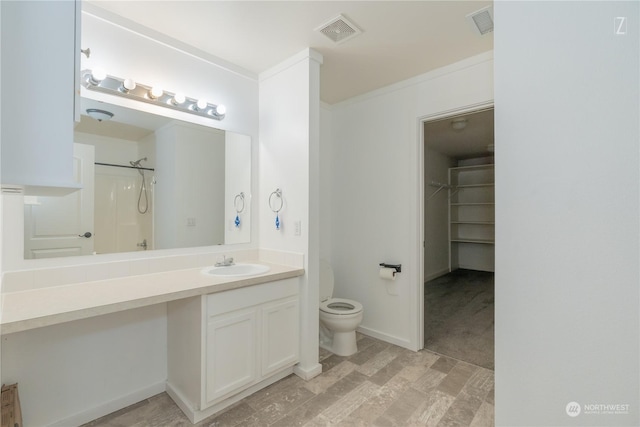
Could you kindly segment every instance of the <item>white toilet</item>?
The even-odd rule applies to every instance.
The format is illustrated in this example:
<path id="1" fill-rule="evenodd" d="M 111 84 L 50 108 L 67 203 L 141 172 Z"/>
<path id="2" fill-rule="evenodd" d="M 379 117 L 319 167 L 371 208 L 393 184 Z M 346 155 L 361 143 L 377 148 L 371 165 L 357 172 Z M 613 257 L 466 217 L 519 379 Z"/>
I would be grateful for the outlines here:
<path id="1" fill-rule="evenodd" d="M 320 289 L 320 309 L 319 313 L 320 325 L 320 346 L 325 349 L 339 356 L 349 356 L 357 352 L 356 338 L 355 331 L 363 319 L 363 307 L 359 302 L 347 299 L 337 298 L 332 298 L 334 287 L 334 278 L 333 271 L 329 263 L 325 260 L 320 260 L 319 291 Z"/>

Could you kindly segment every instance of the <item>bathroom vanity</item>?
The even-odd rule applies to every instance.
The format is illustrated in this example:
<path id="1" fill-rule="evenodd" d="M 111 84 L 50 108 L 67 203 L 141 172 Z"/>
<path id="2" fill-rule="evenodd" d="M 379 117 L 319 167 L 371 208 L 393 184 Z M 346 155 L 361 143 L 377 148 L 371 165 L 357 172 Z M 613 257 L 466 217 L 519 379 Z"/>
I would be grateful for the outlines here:
<path id="1" fill-rule="evenodd" d="M 201 267 L 166 271 L 148 274 L 2 293 L 3 312 L 0 325 L 3 335 L 167 302 L 167 377 L 166 390 L 192 422 L 196 423 L 248 395 L 290 374 L 299 359 L 300 345 L 299 289 L 303 268 L 270 263 L 259 261 L 270 270 L 259 274 L 229 276 L 204 274 Z"/>
<path id="2" fill-rule="evenodd" d="M 286 279 L 259 285 L 170 302 L 168 306 L 168 372 L 167 391 L 192 422 L 196 423 L 253 392 L 290 374 L 298 360 L 299 348 L 299 287 L 297 279 Z"/>

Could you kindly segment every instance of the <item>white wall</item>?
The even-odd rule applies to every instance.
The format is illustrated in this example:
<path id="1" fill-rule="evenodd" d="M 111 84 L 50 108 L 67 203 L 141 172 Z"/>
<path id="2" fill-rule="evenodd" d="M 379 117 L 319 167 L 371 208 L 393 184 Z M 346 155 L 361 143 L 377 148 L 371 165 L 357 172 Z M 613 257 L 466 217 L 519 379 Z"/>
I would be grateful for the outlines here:
<path id="1" fill-rule="evenodd" d="M 332 153 L 331 108 L 329 105 L 321 104 L 320 115 L 320 124 L 321 128 L 320 133 L 319 162 L 320 185 L 319 196 L 320 203 L 319 210 L 319 226 L 321 231 L 319 241 L 320 259 L 330 260 L 331 256 L 332 239 L 331 238 L 332 234 L 328 231 L 332 229 L 332 213 L 333 209 L 331 189 L 332 187 L 332 166 L 331 161 Z"/>
<path id="2" fill-rule="evenodd" d="M 455 166 L 455 161 L 447 156 L 433 150 L 426 148 L 425 153 L 424 171 L 425 185 L 425 207 L 424 230 L 425 239 L 424 262 L 424 281 L 426 282 L 449 272 L 449 238 L 448 229 L 449 225 L 448 204 L 448 189 L 443 189 L 434 195 L 439 188 L 427 185 L 432 181 L 447 184 L 448 180 L 448 168 Z M 425 140 L 430 136 L 425 135 Z"/>
<path id="3" fill-rule="evenodd" d="M 2 336 L 2 384 L 18 383 L 23 416 L 25 426 L 58 425 L 62 427 L 81 424 L 162 391 L 166 377 L 166 305 L 163 304 L 46 327 Z"/>
<path id="4" fill-rule="evenodd" d="M 639 142 L 640 4 L 636 2 L 495 2 L 495 19 L 499 27 L 495 32 L 496 216 L 496 424 L 500 426 L 534 425 L 539 426 L 639 426 L 639 282 L 639 197 L 640 185 Z M 629 405 L 627 414 L 612 415 L 587 413 L 590 405 Z M 572 401 L 581 405 L 582 413 L 575 418 L 567 416 L 566 405 Z M 616 35 L 616 17 L 627 17 L 627 35 Z"/>
<path id="5" fill-rule="evenodd" d="M 53 329 L 47 329 L 49 336 L 41 338 L 45 331 L 29 331 L 14 337 L 8 336 L 2 347 L 2 382 L 9 383 L 14 380 L 20 381 L 20 394 L 28 425 L 52 424 L 58 422 L 73 426 L 76 413 L 83 409 L 97 413 L 113 410 L 140 400 L 157 392 L 156 386 L 166 380 L 166 342 L 157 337 L 166 337 L 166 307 L 162 305 L 150 311 L 134 310 L 121 314 L 59 325 Z M 193 50 L 171 48 L 171 41 L 161 35 L 157 35 L 161 42 L 155 41 L 141 28 L 138 33 L 93 17 L 85 17 L 83 25 L 83 48 L 90 47 L 92 52 L 90 62 L 83 61 L 83 67 L 101 66 L 113 75 L 133 78 L 145 83 L 163 82 L 168 90 L 181 89 L 189 96 L 205 96 L 212 102 L 225 103 L 228 112 L 224 121 L 215 123 L 216 127 L 252 136 L 252 145 L 257 148 L 258 114 L 258 77 L 217 65 L 214 58 L 199 59 Z M 140 259 L 144 265 L 156 264 L 153 259 L 169 255 L 188 255 L 202 253 L 200 249 L 165 250 L 154 253 L 116 254 L 60 259 L 34 260 L 11 259 L 7 262 L 6 251 L 21 243 L 23 231 L 23 209 L 18 198 L 3 195 L 3 271 L 26 270 L 55 266 L 95 267 L 96 272 L 109 268 L 107 262 Z M 253 217 L 252 242 L 244 246 L 219 247 L 220 251 L 257 247 L 257 219 Z M 60 385 L 46 397 L 39 390 L 49 390 L 49 385 Z M 13 356 L 19 353 L 25 355 L 18 365 Z M 115 407 L 109 405 L 109 399 L 121 399 Z M 37 379 L 24 372 L 39 372 Z M 123 349 L 136 349 L 127 353 L 123 362 Z M 86 385 L 85 377 L 90 378 L 93 384 Z M 127 24 L 126 20 L 116 19 L 121 24 Z M 134 371 L 142 365 L 143 372 Z M 44 91 L 42 99 L 49 99 Z M 3 28 L 3 37 L 8 37 Z"/>
<path id="6" fill-rule="evenodd" d="M 318 291 L 319 263 L 319 170 L 320 118 L 319 85 L 319 68 L 322 58 L 317 52 L 308 49 L 260 75 L 260 137 L 259 156 L 260 194 L 259 198 L 260 248 L 304 253 L 305 275 L 301 280 L 301 347 L 300 362 L 295 371 L 303 377 L 317 375 L 322 368 L 318 363 L 319 300 Z M 282 191 L 283 205 L 279 214 L 282 224 L 281 229 L 277 230 L 274 223 L 276 214 L 269 209 L 269 196 L 278 188 Z M 300 234 L 296 235 L 295 222 L 300 222 Z M 276 204 L 277 197 L 273 196 L 272 203 Z"/>
<path id="7" fill-rule="evenodd" d="M 251 183 L 252 172 L 251 164 L 245 161 L 251 158 L 251 140 L 248 136 L 226 131 L 225 136 L 225 222 L 224 243 L 229 244 L 246 242 L 250 240 L 251 226 L 251 204 L 252 200 Z M 241 224 L 237 227 L 234 222 L 237 214 Z M 244 194 L 244 202 L 242 199 L 241 194 Z"/>
<path id="8" fill-rule="evenodd" d="M 422 340 L 420 317 L 423 273 L 421 269 L 423 255 L 421 229 L 424 214 L 419 201 L 424 193 L 420 165 L 423 154 L 420 138 L 423 117 L 492 101 L 493 95 L 492 53 L 489 52 L 333 106 L 331 121 L 332 209 L 334 213 L 330 229 L 322 232 L 331 233 L 332 245 L 331 261 L 336 275 L 335 295 L 360 301 L 365 309 L 361 331 L 411 349 L 420 349 Z M 380 262 L 402 263 L 402 272 L 392 284 L 379 278 L 378 267 Z"/>

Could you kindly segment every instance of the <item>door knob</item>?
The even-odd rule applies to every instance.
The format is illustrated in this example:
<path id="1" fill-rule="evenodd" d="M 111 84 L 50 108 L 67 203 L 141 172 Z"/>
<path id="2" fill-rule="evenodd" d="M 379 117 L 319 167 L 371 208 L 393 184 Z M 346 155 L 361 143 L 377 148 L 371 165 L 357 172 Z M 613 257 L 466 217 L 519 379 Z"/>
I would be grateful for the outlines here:
<path id="1" fill-rule="evenodd" d="M 79 235 L 79 237 L 89 238 L 93 235 L 92 234 L 91 232 L 86 232 L 83 234 Z"/>

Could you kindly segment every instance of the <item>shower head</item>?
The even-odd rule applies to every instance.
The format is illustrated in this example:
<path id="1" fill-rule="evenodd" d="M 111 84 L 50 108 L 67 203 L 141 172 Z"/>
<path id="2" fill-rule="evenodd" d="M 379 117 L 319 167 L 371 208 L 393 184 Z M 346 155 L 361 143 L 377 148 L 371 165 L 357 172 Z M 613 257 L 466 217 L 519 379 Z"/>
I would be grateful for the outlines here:
<path id="1" fill-rule="evenodd" d="M 135 161 L 130 161 L 131 166 L 134 167 L 139 168 L 142 161 L 147 161 L 147 157 L 142 158 Z"/>

